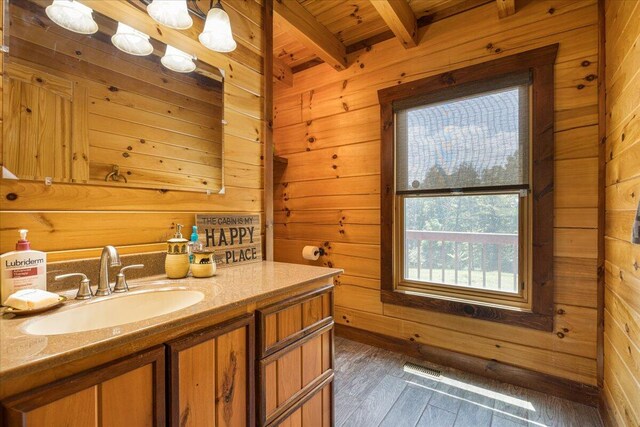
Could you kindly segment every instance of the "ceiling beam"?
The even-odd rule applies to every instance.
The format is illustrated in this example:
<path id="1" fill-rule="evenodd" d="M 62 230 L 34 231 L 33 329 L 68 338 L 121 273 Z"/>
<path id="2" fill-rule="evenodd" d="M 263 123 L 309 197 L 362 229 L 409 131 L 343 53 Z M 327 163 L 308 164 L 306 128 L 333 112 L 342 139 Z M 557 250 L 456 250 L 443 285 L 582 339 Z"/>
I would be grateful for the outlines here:
<path id="1" fill-rule="evenodd" d="M 462 1 L 447 7 L 437 8 L 433 9 L 433 13 L 421 17 L 417 19 L 418 33 L 418 39 L 420 39 L 421 29 L 433 23 L 452 16 L 472 9 L 486 4 L 495 2 L 495 0 L 460 0 Z M 347 55 L 360 50 L 369 48 L 374 45 L 395 37 L 391 30 L 388 30 L 347 46 Z M 293 68 L 294 75 L 299 66 Z"/>
<path id="2" fill-rule="evenodd" d="M 515 0 L 496 0 L 498 9 L 498 14 L 501 19 L 515 14 L 516 10 L 515 4 Z"/>
<path id="3" fill-rule="evenodd" d="M 289 87 L 293 86 L 293 74 L 291 68 L 281 60 L 274 56 L 273 59 L 273 78 Z"/>
<path id="4" fill-rule="evenodd" d="M 281 23 L 283 29 L 292 33 L 299 41 L 327 63 L 338 70 L 343 70 L 347 68 L 346 52 L 346 48 L 342 42 L 324 26 L 296 0 L 274 0 L 274 12 L 283 19 Z"/>
<path id="5" fill-rule="evenodd" d="M 416 17 L 413 11 L 406 0 L 370 0 L 373 6 L 394 34 L 400 41 L 405 48 L 415 47 L 418 43 L 418 27 Z"/>

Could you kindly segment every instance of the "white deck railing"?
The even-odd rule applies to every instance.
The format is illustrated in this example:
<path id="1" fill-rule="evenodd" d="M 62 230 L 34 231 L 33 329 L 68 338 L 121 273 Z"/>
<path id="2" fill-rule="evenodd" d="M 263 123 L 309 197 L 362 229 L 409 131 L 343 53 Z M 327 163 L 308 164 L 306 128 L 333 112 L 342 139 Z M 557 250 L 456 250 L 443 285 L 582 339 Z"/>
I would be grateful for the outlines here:
<path id="1" fill-rule="evenodd" d="M 489 287 L 512 292 L 517 292 L 518 258 L 518 234 L 494 233 L 452 232 L 407 230 L 405 236 L 405 254 L 415 254 L 416 262 L 405 262 L 405 277 L 410 277 L 411 270 L 417 270 L 414 278 L 423 281 L 434 281 L 434 271 L 439 272 L 440 278 L 437 282 L 459 285 L 464 285 L 458 277 L 466 275 L 466 281 L 468 286 L 480 287 L 472 281 L 472 277 L 482 275 L 481 288 Z M 460 252 L 466 248 L 467 257 L 462 260 L 462 270 Z M 495 279 L 497 283 L 487 280 L 488 274 Z M 509 283 L 503 283 L 503 276 L 510 278 Z M 446 277 L 451 275 L 453 269 L 453 283 Z M 423 277 L 423 270 L 428 270 L 428 277 Z M 495 268 L 488 269 L 488 263 L 494 264 Z M 480 251 L 480 257 L 475 256 Z"/>

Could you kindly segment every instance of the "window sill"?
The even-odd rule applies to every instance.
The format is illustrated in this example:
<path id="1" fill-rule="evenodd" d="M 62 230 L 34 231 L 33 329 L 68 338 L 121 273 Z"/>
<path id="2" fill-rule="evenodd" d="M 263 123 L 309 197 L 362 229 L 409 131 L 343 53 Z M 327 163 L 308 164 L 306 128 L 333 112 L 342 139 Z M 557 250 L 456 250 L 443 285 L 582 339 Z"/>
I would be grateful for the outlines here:
<path id="1" fill-rule="evenodd" d="M 464 302 L 427 295 L 417 295 L 401 291 L 381 290 L 381 301 L 384 303 L 428 310 L 483 320 L 497 322 L 527 328 L 550 332 L 553 331 L 553 315 L 547 315 L 510 308 L 473 302 Z"/>

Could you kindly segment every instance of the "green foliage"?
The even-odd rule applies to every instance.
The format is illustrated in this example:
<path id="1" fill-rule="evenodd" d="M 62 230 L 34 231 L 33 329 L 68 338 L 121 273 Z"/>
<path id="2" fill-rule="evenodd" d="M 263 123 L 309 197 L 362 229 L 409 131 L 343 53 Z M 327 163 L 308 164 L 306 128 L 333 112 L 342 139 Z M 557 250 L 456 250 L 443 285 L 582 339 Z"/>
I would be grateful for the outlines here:
<path id="1" fill-rule="evenodd" d="M 519 222 L 519 196 L 515 194 L 500 194 L 496 195 L 465 195 L 427 196 L 407 198 L 405 202 L 405 227 L 410 230 L 417 230 L 451 232 L 498 233 L 517 234 Z M 484 265 L 481 244 L 434 242 L 423 241 L 420 250 L 421 254 L 420 261 L 422 268 L 450 268 L 467 269 L 470 262 L 472 269 L 492 271 L 514 272 L 517 268 L 514 263 L 517 253 L 513 246 L 502 246 L 491 244 L 484 246 Z M 512 175 L 520 169 L 516 158 L 510 157 L 504 166 L 495 166 L 480 173 L 469 163 L 462 164 L 449 175 L 439 166 L 431 167 L 425 178 L 429 188 L 455 188 L 462 182 L 465 187 L 481 186 L 488 182 L 509 182 L 518 179 Z M 407 242 L 409 251 L 409 265 L 417 267 L 417 242 Z"/>

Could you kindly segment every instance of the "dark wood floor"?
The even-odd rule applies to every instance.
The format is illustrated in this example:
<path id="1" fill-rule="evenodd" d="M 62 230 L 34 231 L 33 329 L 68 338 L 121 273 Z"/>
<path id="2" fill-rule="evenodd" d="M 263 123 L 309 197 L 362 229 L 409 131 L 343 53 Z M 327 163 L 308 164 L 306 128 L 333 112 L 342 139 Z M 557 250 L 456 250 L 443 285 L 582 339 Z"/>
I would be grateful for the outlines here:
<path id="1" fill-rule="evenodd" d="M 533 391 L 420 361 L 401 355 L 337 337 L 336 342 L 335 416 L 336 427 L 371 427 L 380 426 L 403 427 L 425 426 L 436 427 L 460 426 L 481 427 L 541 426 L 572 426 L 579 427 L 602 426 L 597 409 Z M 411 362 L 439 369 L 443 372 L 439 378 L 429 378 L 403 372 L 404 362 Z"/>

